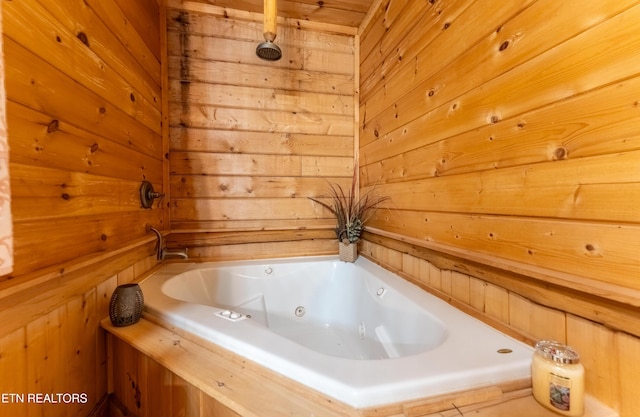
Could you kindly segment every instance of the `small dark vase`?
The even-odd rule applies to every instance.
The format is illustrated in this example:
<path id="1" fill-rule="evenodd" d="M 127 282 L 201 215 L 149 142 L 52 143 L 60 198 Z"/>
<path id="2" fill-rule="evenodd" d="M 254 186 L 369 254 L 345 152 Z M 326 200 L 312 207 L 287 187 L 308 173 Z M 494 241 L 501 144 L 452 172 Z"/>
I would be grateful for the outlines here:
<path id="1" fill-rule="evenodd" d="M 109 314 L 112 324 L 117 327 L 124 327 L 135 323 L 140 320 L 144 303 L 144 299 L 142 291 L 140 287 L 137 283 L 130 283 L 118 286 L 114 291 L 111 298 L 109 306 Z"/>

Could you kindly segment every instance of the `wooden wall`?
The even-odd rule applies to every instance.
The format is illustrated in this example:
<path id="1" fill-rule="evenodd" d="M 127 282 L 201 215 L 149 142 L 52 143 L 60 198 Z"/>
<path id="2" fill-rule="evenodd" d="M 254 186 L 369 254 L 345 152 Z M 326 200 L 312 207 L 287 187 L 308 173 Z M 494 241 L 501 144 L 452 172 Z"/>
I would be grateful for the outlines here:
<path id="1" fill-rule="evenodd" d="M 586 370 L 585 376 L 587 391 L 601 402 L 615 409 L 621 417 L 637 416 L 640 411 L 640 400 L 635 389 L 640 373 L 640 339 L 624 332 L 617 331 L 566 311 L 546 306 L 539 299 L 564 297 L 564 302 L 568 305 L 577 302 L 570 297 L 555 293 L 553 289 L 536 286 L 528 282 L 523 282 L 503 271 L 471 269 L 465 273 L 457 270 L 458 259 L 448 261 L 429 253 L 427 249 L 388 240 L 379 242 L 365 241 L 362 246 L 363 254 L 378 261 L 383 266 L 440 297 L 462 310 L 490 324 L 500 330 L 530 344 L 542 339 L 552 339 L 569 344 L 578 350 Z M 537 292 L 537 297 L 530 297 Z"/>
<path id="2" fill-rule="evenodd" d="M 5 39 L 7 106 L 9 133 L 15 237 L 15 277 L 84 256 L 117 248 L 124 243 L 145 235 L 145 222 L 161 228 L 161 210 L 141 211 L 137 191 L 142 180 L 147 179 L 158 187 L 162 186 L 161 101 L 161 72 L 156 32 L 158 25 L 152 26 L 150 33 L 137 32 L 118 2 L 40 2 L 32 1 L 5 4 Z M 154 15 L 131 15 L 132 21 L 159 19 L 159 9 L 152 0 L 146 2 L 155 6 Z M 156 41 L 155 45 L 145 43 L 143 36 Z M 129 5 L 132 13 L 142 12 Z M 25 32 L 26 25 L 34 29 Z"/>
<path id="3" fill-rule="evenodd" d="M 97 324 L 107 313 L 108 300 L 116 285 L 133 279 L 156 265 L 153 250 L 154 238 L 145 231 L 148 224 L 163 229 L 163 209 L 141 209 L 137 190 L 144 178 L 162 190 L 165 160 L 161 136 L 162 96 L 162 54 L 160 34 L 164 33 L 163 12 L 155 0 L 130 2 L 126 0 L 28 0 L 2 3 L 7 117 L 15 252 L 13 272 L 0 278 L 0 393 L 87 393 L 86 402 L 68 405 L 52 404 L 0 404 L 1 415 L 87 415 L 107 392 L 104 346 Z"/>
<path id="4" fill-rule="evenodd" d="M 640 414 L 640 407 L 624 387 L 640 377 L 638 369 L 624 367 L 637 359 L 640 331 L 637 324 L 640 302 L 640 257 L 640 150 L 638 92 L 640 85 L 639 1 L 555 2 L 549 0 L 505 2 L 498 6 L 464 0 L 420 2 L 384 0 L 361 30 L 360 53 L 360 136 L 359 153 L 361 180 L 365 188 L 378 184 L 378 191 L 393 197 L 388 210 L 379 211 L 367 236 L 368 242 L 399 253 L 409 253 L 440 265 L 443 269 L 485 279 L 507 298 L 506 304 L 491 299 L 485 307 L 506 316 L 499 319 L 509 324 L 509 312 L 517 311 L 534 338 L 557 338 L 574 344 L 588 356 L 588 391 L 618 409 L 624 417 Z M 383 252 L 372 251 L 370 256 L 384 262 Z M 468 279 L 463 282 L 461 292 L 469 297 Z M 542 310 L 563 320 L 551 322 Z M 620 350 L 622 344 L 633 348 Z"/>
<path id="5" fill-rule="evenodd" d="M 327 193 L 328 181 L 349 185 L 353 170 L 355 119 L 355 28 L 280 19 L 276 42 L 283 51 L 282 59 L 275 62 L 263 61 L 256 56 L 255 47 L 263 40 L 262 15 L 194 2 L 168 1 L 168 20 L 171 222 L 170 246 L 187 246 L 191 257 L 258 257 L 336 252 L 336 246 L 331 230 L 334 221 L 307 197 Z"/>

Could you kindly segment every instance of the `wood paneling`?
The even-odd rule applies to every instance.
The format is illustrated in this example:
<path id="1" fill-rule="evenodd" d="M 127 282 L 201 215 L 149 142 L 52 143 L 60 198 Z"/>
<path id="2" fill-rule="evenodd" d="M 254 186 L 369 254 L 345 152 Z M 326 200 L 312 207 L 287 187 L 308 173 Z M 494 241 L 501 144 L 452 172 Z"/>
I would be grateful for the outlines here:
<path id="1" fill-rule="evenodd" d="M 347 1 L 339 0 L 324 0 L 320 2 L 316 0 L 278 0 L 278 16 L 291 20 L 306 21 L 311 21 L 323 24 L 332 24 L 345 26 L 358 27 L 361 23 L 374 0 L 351 0 Z M 229 9 L 237 9 L 259 14 L 263 14 L 264 0 L 217 0 L 213 1 L 207 0 L 193 0 L 193 3 L 214 4 L 218 7 Z"/>
<path id="2" fill-rule="evenodd" d="M 392 23 L 388 23 L 382 11 L 375 12 L 369 25 L 361 30 L 360 172 L 365 190 L 375 184 L 379 192 L 391 196 L 387 210 L 378 213 L 371 227 L 427 247 L 451 248 L 497 261 L 492 264 L 521 265 L 523 270 L 549 270 L 548 276 L 566 274 L 573 276 L 564 283 L 549 277 L 550 282 L 638 306 L 640 261 L 636 253 L 640 243 L 640 162 L 636 92 L 640 77 L 636 68 L 640 62 L 638 28 L 640 8 L 637 1 L 601 2 L 584 7 L 574 2 L 556 3 L 546 0 L 505 4 L 491 9 L 478 2 L 438 2 L 418 11 L 390 3 L 384 10 L 399 9 Z M 398 21 L 411 24 L 394 27 Z"/>
<path id="3" fill-rule="evenodd" d="M 325 228 L 331 220 L 329 214 L 306 198 L 326 193 L 329 181 L 348 185 L 353 168 L 355 119 L 354 36 L 335 32 L 335 26 L 315 25 L 313 29 L 281 24 L 277 41 L 283 51 L 283 58 L 276 62 L 265 62 L 256 57 L 255 48 L 262 39 L 262 21 L 260 16 L 239 11 L 221 14 L 220 7 L 172 3 L 167 12 L 169 65 L 171 226 L 173 233 L 169 238 L 169 244 L 175 246 L 192 241 L 191 230 L 210 233 L 198 235 L 197 249 L 190 252 L 192 256 L 213 256 L 221 247 L 214 232 L 261 230 L 292 230 L 289 240 L 298 241 L 294 230 Z M 262 238 L 241 232 L 247 244 L 260 243 Z M 297 248 L 279 255 L 301 253 Z M 257 248 L 246 247 L 248 256 Z M 213 249 L 206 250 L 208 237 Z M 314 252 L 309 245 L 302 252 Z"/>
<path id="4" fill-rule="evenodd" d="M 284 230 L 262 231 L 261 228 L 266 228 L 264 222 L 258 220 L 253 223 L 253 230 L 242 232 L 235 231 L 204 233 L 194 231 L 182 233 L 175 233 L 169 236 L 168 243 L 174 246 L 189 248 L 188 253 L 191 258 L 201 258 L 211 260 L 234 260 L 268 258 L 277 258 L 285 256 L 303 256 L 336 254 L 335 233 L 325 225 L 325 229 L 297 230 Z M 204 229 L 219 224 L 218 222 L 208 222 L 201 225 Z"/>
<path id="5" fill-rule="evenodd" d="M 113 377 L 114 396 L 122 406 L 123 415 L 133 414 L 139 417 L 169 417 L 176 416 L 201 417 L 208 416 L 217 411 L 219 417 L 314 416 L 336 417 L 357 415 L 352 409 L 316 391 L 312 391 L 295 382 L 204 340 L 195 341 L 159 326 L 143 318 L 138 324 L 124 328 L 116 328 L 105 322 L 105 328 L 110 332 L 111 362 Z"/>
<path id="6" fill-rule="evenodd" d="M 556 3 L 546 0 L 502 3 L 498 8 L 464 0 L 434 3 L 423 9 L 411 9 L 392 1 L 373 13 L 369 24 L 361 29 L 359 153 L 361 183 L 393 198 L 371 223 L 363 251 L 392 270 L 405 271 L 407 277 L 464 310 L 482 314 L 491 325 L 529 341 L 554 338 L 577 347 L 587 370 L 587 391 L 627 417 L 640 413 L 636 396 L 627 389 L 638 377 L 638 370 L 631 366 L 636 360 L 640 329 L 636 324 L 640 302 L 640 261 L 636 253 L 640 245 L 640 146 L 637 91 L 640 86 L 638 20 L 640 8 L 637 1 L 604 1 L 587 5 L 570 2 Z M 424 258 L 438 267 L 419 266 Z M 393 19 L 387 19 L 387 10 L 396 9 Z M 398 253 L 402 254 L 402 267 L 398 266 Z"/>
<path id="7" fill-rule="evenodd" d="M 158 34 L 165 30 L 157 1 L 47 1 L 29 0 L 2 4 L 10 170 L 15 240 L 15 267 L 12 273 L 0 277 L 0 392 L 24 395 L 24 402 L 2 403 L 0 414 L 63 416 L 87 416 L 108 393 L 105 338 L 97 323 L 107 314 L 109 300 L 116 285 L 134 280 L 156 264 L 153 248 L 154 238 L 145 232 L 148 224 L 163 228 L 162 209 L 142 210 L 137 191 L 143 178 L 163 186 L 164 155 L 161 134 L 162 89 L 161 70 L 162 50 Z M 38 403 L 25 397 L 30 393 L 41 395 L 69 394 L 77 397 L 70 403 L 52 402 Z"/>
<path id="8" fill-rule="evenodd" d="M 158 18 L 158 4 L 153 0 L 123 10 L 114 2 L 39 2 L 35 0 L 4 5 L 4 32 L 6 67 L 7 107 L 16 241 L 14 278 L 58 264 L 69 263 L 79 257 L 115 249 L 144 235 L 146 223 L 162 228 L 160 210 L 144 210 L 140 208 L 137 189 L 143 178 L 162 185 L 163 159 L 160 131 L 161 91 L 159 47 L 155 40 L 148 43 L 157 50 L 153 52 L 143 39 L 157 35 L 158 22 L 140 26 L 127 18 L 137 19 L 147 9 L 146 20 L 151 22 Z M 24 31 L 27 25 L 35 30 Z"/>
<path id="9" fill-rule="evenodd" d="M 481 266 L 474 270 L 462 259 L 448 258 L 405 243 L 385 241 L 380 244 L 365 240 L 362 245 L 362 253 L 378 262 L 383 266 L 468 313 L 517 338 L 531 344 L 540 339 L 557 340 L 577 348 L 586 370 L 586 389 L 588 393 L 617 411 L 621 417 L 630 417 L 638 415 L 640 407 L 637 397 L 629 387 L 634 385 L 638 378 L 637 356 L 640 348 L 640 338 L 564 311 L 563 307 L 575 301 L 570 296 L 556 302 L 552 308 L 547 305 L 548 300 L 561 297 L 560 290 L 538 283 L 523 283 L 524 287 L 512 284 L 517 279 L 504 272 L 500 273 Z M 605 312 L 608 307 L 585 304 L 577 311 L 582 314 L 591 309 L 593 318 L 610 314 Z M 626 319 L 619 317 L 614 321 L 622 323 L 626 320 L 637 320 L 637 310 L 630 310 Z M 468 286 L 459 284 L 467 282 L 474 283 Z M 478 291 L 477 286 L 484 287 L 484 291 Z"/>
<path id="10" fill-rule="evenodd" d="M 42 295 L 25 300 L 28 295 L 24 291 L 3 299 L 2 324 L 0 332 L 0 389 L 2 393 L 22 395 L 21 401 L 18 397 L 1 404 L 2 413 L 23 416 L 37 415 L 58 416 L 87 416 L 107 393 L 106 347 L 104 334 L 99 327 L 99 321 L 108 314 L 109 298 L 118 284 L 128 282 L 155 265 L 155 257 L 149 257 L 126 267 L 132 262 L 131 258 L 140 258 L 138 251 L 134 251 L 105 261 L 99 271 L 92 265 L 71 274 L 56 287 L 49 284 L 41 285 L 35 289 Z M 28 393 L 52 396 L 50 401 L 29 399 Z M 57 395 L 76 395 L 66 397 L 67 403 Z M 95 274 L 94 280 L 86 278 Z M 131 268 L 135 270 L 135 274 L 130 273 Z"/>

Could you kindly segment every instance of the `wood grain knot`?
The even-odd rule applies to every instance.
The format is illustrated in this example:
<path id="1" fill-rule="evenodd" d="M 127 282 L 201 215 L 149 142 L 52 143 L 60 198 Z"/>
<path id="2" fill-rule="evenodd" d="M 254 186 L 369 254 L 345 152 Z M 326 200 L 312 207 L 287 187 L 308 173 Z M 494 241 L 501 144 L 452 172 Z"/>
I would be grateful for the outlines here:
<path id="1" fill-rule="evenodd" d="M 47 127 L 47 133 L 51 133 L 55 132 L 59 130 L 59 120 L 55 119 L 51 121 Z"/>
<path id="2" fill-rule="evenodd" d="M 80 31 L 76 35 L 79 40 L 88 47 L 90 47 L 89 41 L 87 36 L 84 32 Z"/>
<path id="3" fill-rule="evenodd" d="M 559 147 L 555 149 L 554 154 L 554 158 L 557 160 L 562 160 L 567 158 L 568 152 L 566 148 L 562 147 Z"/>

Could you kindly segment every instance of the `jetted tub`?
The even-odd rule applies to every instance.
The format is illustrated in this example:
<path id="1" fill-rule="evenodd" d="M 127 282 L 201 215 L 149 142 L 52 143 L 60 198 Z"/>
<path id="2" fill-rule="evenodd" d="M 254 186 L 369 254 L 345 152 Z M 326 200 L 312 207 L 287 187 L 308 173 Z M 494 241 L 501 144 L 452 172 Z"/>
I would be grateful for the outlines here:
<path id="1" fill-rule="evenodd" d="M 361 256 L 354 264 L 339 261 L 334 256 L 231 262 L 169 264 L 140 283 L 145 299 L 145 311 L 167 323 L 202 337 L 266 367 L 356 408 L 362 408 L 426 397 L 530 377 L 532 348 L 499 332 Z"/>

